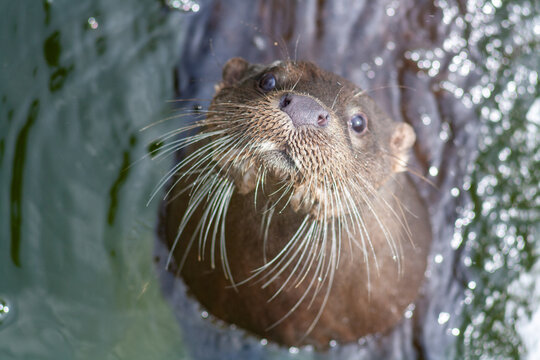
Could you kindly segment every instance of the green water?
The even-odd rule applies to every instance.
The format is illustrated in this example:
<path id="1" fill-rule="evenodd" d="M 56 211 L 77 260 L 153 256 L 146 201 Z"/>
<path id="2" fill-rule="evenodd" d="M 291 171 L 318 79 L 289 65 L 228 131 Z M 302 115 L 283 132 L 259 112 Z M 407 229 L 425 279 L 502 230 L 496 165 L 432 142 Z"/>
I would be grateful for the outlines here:
<path id="1" fill-rule="evenodd" d="M 183 347 L 177 322 L 161 295 L 152 262 L 152 255 L 158 202 L 146 203 L 153 188 L 169 164 L 140 160 L 146 153 L 146 147 L 158 130 L 139 132 L 142 127 L 167 115 L 170 105 L 165 102 L 173 97 L 172 69 L 178 58 L 178 38 L 182 14 L 165 14 L 157 1 L 14 2 L 2 1 L 0 5 L 0 303 L 0 359 L 119 359 L 182 358 Z"/>
<path id="2" fill-rule="evenodd" d="M 462 276 L 466 284 L 464 317 L 458 344 L 459 353 L 466 358 L 523 358 L 534 359 L 540 357 L 540 268 L 538 260 L 540 256 L 540 84 L 538 80 L 540 65 L 540 5 L 539 1 L 507 2 L 494 1 L 476 4 L 476 16 L 469 20 L 470 38 L 480 38 L 478 49 L 484 62 L 479 65 L 484 75 L 476 86 L 470 90 L 472 101 L 478 104 L 478 115 L 481 120 L 479 153 L 470 176 L 465 179 L 465 188 L 473 201 L 463 212 L 462 222 L 457 224 L 457 235 L 464 240 L 462 261 L 468 270 Z M 478 15 L 483 8 L 482 18 Z"/>

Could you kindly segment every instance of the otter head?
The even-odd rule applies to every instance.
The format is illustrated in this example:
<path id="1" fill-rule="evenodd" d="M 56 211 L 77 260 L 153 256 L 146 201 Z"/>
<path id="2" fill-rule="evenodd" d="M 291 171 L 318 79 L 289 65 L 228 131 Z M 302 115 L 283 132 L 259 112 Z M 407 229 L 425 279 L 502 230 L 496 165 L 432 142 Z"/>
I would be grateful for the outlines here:
<path id="1" fill-rule="evenodd" d="M 309 62 L 278 61 L 268 66 L 250 64 L 241 58 L 233 58 L 224 65 L 222 82 L 216 86 L 216 94 L 211 104 L 205 124 L 209 130 L 215 132 L 214 158 L 223 172 L 233 180 L 239 192 L 244 194 L 255 190 L 259 183 L 272 183 L 289 196 L 278 195 L 280 199 L 285 198 L 295 211 L 309 213 L 317 218 L 346 213 L 359 204 L 350 203 L 353 196 L 357 201 L 368 201 L 393 173 L 404 171 L 407 159 L 407 152 L 415 140 L 415 133 L 408 124 L 394 122 L 360 89 L 350 82 L 334 74 L 322 70 Z"/>

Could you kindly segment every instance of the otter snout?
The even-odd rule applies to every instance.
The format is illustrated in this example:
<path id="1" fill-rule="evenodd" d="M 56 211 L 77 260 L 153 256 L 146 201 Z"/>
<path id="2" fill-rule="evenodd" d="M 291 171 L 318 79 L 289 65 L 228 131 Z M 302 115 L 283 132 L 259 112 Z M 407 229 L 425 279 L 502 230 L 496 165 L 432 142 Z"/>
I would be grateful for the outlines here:
<path id="1" fill-rule="evenodd" d="M 288 93 L 286 93 L 280 98 L 279 105 L 279 109 L 288 114 L 291 119 L 294 126 L 311 125 L 319 127 L 327 127 L 330 117 L 329 113 L 318 103 L 313 98 L 306 96 Z"/>

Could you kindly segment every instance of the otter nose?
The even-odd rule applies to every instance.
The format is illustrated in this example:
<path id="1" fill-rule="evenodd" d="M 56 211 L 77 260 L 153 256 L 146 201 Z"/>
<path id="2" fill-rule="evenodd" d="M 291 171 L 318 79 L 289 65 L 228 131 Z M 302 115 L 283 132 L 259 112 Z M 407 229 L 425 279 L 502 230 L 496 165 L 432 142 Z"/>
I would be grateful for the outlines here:
<path id="1" fill-rule="evenodd" d="M 279 102 L 279 109 L 288 114 L 295 126 L 312 125 L 320 127 L 324 127 L 328 124 L 330 117 L 327 111 L 311 97 L 301 95 L 286 93 L 281 98 Z"/>

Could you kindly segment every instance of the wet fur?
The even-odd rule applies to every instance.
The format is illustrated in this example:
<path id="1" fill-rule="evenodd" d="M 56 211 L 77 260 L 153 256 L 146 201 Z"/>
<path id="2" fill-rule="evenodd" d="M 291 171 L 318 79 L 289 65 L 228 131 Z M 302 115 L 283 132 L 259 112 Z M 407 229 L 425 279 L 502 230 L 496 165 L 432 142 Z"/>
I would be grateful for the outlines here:
<path id="1" fill-rule="evenodd" d="M 348 81 L 306 62 L 279 62 L 269 66 L 251 65 L 240 59 L 232 59 L 225 65 L 223 80 L 216 88 L 216 94 L 204 119 L 171 135 L 199 128 L 199 133 L 171 142 L 168 152 L 183 150 L 186 154 L 162 182 L 170 184 L 164 222 L 171 251 L 169 261 L 174 271 L 180 272 L 193 293 L 205 307 L 218 317 L 285 345 L 313 344 L 324 349 L 330 340 L 351 341 L 367 334 L 386 330 L 401 318 L 403 310 L 416 296 L 422 279 L 431 235 L 426 211 L 411 183 L 402 171 L 406 169 L 407 151 L 414 141 L 414 134 L 408 125 L 393 122 L 361 91 Z M 285 92 L 310 96 L 327 109 L 331 116 L 330 125 L 324 129 L 293 126 L 288 115 L 277 109 L 278 100 Z M 368 117 L 368 131 L 363 135 L 354 134 L 347 120 L 358 111 Z M 264 94 L 256 88 L 259 77 L 266 72 L 275 73 L 279 86 L 273 91 Z"/>

